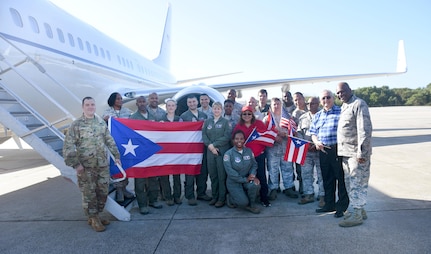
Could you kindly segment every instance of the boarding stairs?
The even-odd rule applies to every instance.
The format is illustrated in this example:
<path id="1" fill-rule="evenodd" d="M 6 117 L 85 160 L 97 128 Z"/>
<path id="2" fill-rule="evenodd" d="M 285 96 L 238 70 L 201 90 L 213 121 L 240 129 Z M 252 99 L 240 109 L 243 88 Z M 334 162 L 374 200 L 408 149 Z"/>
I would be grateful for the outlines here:
<path id="1" fill-rule="evenodd" d="M 36 61 L 5 38 L 0 35 L 0 43 L 6 43 L 10 49 L 15 54 L 0 52 L 0 123 L 16 135 L 23 140 L 60 171 L 61 175 L 66 178 L 77 184 L 76 171 L 65 164 L 62 154 L 62 150 L 64 138 L 64 133 L 68 128 L 75 117 L 36 82 L 43 80 L 44 84 L 47 82 L 59 88 L 64 94 L 65 98 L 75 98 L 74 107 L 81 108 L 81 100 L 48 73 L 48 71 Z M 130 221 L 130 210 L 134 204 L 134 200 L 127 200 L 120 204 L 115 201 L 115 189 L 110 186 L 110 192 L 105 209 L 120 221 Z M 48 120 L 41 111 L 36 109 L 37 105 L 31 104 L 24 97 L 22 91 L 28 91 L 24 94 L 30 93 L 34 98 L 38 98 L 36 101 L 62 113 L 59 119 L 52 120 Z M 35 78 L 34 73 L 30 76 L 26 74 L 30 68 L 36 68 L 39 77 Z M 20 55 L 19 60 L 16 55 Z"/>

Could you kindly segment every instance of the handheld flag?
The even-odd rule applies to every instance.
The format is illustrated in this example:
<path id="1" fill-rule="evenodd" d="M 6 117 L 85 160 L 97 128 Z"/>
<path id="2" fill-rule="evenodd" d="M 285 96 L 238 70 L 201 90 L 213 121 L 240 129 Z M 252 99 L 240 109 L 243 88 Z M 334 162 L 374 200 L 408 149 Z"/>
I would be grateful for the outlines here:
<path id="1" fill-rule="evenodd" d="M 308 151 L 309 143 L 308 141 L 289 136 L 287 142 L 286 153 L 285 151 L 284 160 L 287 161 L 294 162 L 299 164 L 304 165 L 306 157 L 306 155 Z"/>
<path id="2" fill-rule="evenodd" d="M 280 122 L 280 127 L 287 128 L 289 133 L 289 136 L 293 136 L 297 129 L 297 126 L 294 120 L 284 107 L 282 107 L 282 114 Z"/>

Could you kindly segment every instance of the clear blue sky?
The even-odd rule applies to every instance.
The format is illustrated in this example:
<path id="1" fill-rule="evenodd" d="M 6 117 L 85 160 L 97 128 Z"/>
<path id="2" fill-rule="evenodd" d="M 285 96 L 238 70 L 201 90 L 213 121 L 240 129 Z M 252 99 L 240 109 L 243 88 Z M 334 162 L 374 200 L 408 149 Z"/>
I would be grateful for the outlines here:
<path id="1" fill-rule="evenodd" d="M 155 58 L 159 50 L 168 1 L 172 6 L 173 15 L 172 36 L 172 71 L 179 80 L 202 76 L 241 71 L 241 74 L 213 80 L 205 82 L 213 83 L 346 74 L 395 71 L 398 40 L 403 39 L 405 43 L 408 68 L 408 74 L 385 78 L 353 80 L 349 82 L 353 88 L 367 86 L 409 87 L 413 88 L 424 87 L 431 82 L 431 1 L 426 0 L 416 1 L 373 0 L 357 1 L 302 1 L 280 0 L 269 1 L 253 0 L 170 0 L 129 0 L 125 1 L 111 0 L 51 0 L 62 8 L 150 59 Z M 324 88 L 335 90 L 336 82 L 330 83 L 291 86 L 291 92 L 301 91 L 308 95 L 317 95 Z M 269 97 L 281 95 L 269 93 Z"/>

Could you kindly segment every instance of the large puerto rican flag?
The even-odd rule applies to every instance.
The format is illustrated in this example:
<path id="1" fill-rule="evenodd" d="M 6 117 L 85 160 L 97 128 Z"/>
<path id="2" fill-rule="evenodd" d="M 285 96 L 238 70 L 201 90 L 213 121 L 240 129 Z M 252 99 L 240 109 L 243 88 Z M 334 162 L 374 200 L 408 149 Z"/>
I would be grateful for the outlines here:
<path id="1" fill-rule="evenodd" d="M 133 178 L 142 178 L 175 174 L 183 174 L 196 175 L 200 173 L 201 166 L 204 147 L 202 139 L 202 126 L 203 122 L 157 122 L 142 120 L 115 118 L 111 118 L 110 123 L 110 130 L 120 152 L 122 165 L 128 177 Z M 112 177 L 121 177 L 121 173 L 111 160 L 110 172 Z"/>

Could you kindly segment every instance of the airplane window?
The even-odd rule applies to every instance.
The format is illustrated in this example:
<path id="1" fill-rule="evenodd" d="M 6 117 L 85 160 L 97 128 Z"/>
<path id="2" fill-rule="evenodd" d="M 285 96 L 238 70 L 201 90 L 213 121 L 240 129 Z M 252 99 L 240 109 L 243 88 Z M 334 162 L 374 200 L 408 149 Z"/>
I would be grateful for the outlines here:
<path id="1" fill-rule="evenodd" d="M 80 50 L 84 50 L 83 43 L 81 39 L 82 38 L 77 37 L 78 43 Z"/>
<path id="2" fill-rule="evenodd" d="M 60 42 L 65 43 L 65 40 L 64 35 L 61 29 L 57 28 L 57 31 L 58 37 L 60 41 Z"/>
<path id="3" fill-rule="evenodd" d="M 111 60 L 110 52 L 107 50 L 106 53 L 108 60 Z"/>
<path id="4" fill-rule="evenodd" d="M 103 48 L 100 48 L 100 53 L 103 59 L 104 57 L 105 59 L 105 54 Z"/>
<path id="5" fill-rule="evenodd" d="M 16 26 L 21 27 L 22 29 L 23 25 L 23 22 L 21 17 L 19 13 L 16 9 L 12 8 L 10 8 L 11 15 L 14 22 Z"/>
<path id="6" fill-rule="evenodd" d="M 95 45 L 93 45 L 94 52 L 97 57 L 99 55 L 97 46 Z"/>
<path id="7" fill-rule="evenodd" d="M 88 53 L 92 54 L 91 53 L 91 46 L 89 42 L 87 40 L 86 42 L 86 46 Z"/>
<path id="8" fill-rule="evenodd" d="M 133 70 L 134 69 L 133 62 L 130 62 L 131 69 Z"/>
<path id="9" fill-rule="evenodd" d="M 75 43 L 74 40 L 73 35 L 72 35 L 69 33 L 68 32 L 68 37 L 70 46 L 75 47 Z"/>
<path id="10" fill-rule="evenodd" d="M 46 34 L 49 38 L 53 38 L 53 33 L 50 25 L 46 23 L 44 23 L 45 31 L 46 29 Z"/>
<path id="11" fill-rule="evenodd" d="M 123 56 L 122 58 L 122 62 L 123 66 L 126 66 L 125 60 Z"/>
<path id="12" fill-rule="evenodd" d="M 120 56 L 117 55 L 117 58 L 120 65 L 121 65 L 121 60 Z"/>
<path id="13" fill-rule="evenodd" d="M 31 16 L 29 16 L 29 19 L 31 27 L 33 31 L 33 32 L 38 34 L 40 32 L 38 24 L 35 18 Z"/>

